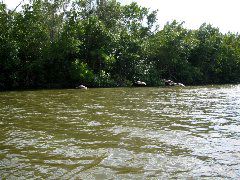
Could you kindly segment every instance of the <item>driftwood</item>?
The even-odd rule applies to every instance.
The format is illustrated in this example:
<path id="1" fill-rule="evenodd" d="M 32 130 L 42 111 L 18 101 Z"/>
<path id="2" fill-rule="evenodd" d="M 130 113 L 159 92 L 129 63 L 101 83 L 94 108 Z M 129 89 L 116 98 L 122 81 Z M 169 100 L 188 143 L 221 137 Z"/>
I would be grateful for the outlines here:
<path id="1" fill-rule="evenodd" d="M 180 86 L 184 87 L 185 85 L 181 83 L 177 83 L 171 80 L 169 80 L 163 79 L 163 80 L 165 84 L 165 86 Z"/>
<path id="2" fill-rule="evenodd" d="M 80 85 L 75 88 L 77 89 L 82 89 L 87 90 L 87 87 L 83 85 Z"/>
<path id="3" fill-rule="evenodd" d="M 146 83 L 141 81 L 137 81 L 133 83 L 133 86 L 137 87 L 141 87 L 146 86 Z"/>

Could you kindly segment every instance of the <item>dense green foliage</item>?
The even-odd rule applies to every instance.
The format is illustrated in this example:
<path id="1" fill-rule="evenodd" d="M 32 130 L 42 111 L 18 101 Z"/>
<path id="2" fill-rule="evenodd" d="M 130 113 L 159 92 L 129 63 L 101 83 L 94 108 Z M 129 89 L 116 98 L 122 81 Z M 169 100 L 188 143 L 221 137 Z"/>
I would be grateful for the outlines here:
<path id="1" fill-rule="evenodd" d="M 55 88 L 74 87 L 80 84 L 95 87 L 126 86 L 137 80 L 141 80 L 152 86 L 161 85 L 164 78 L 187 84 L 232 83 L 240 82 L 240 35 L 231 33 L 223 34 L 211 25 L 203 24 L 198 30 L 191 30 L 184 28 L 182 23 L 174 22 L 166 24 L 163 29 L 158 31 L 156 21 L 156 12 L 140 6 L 136 3 L 128 5 L 122 5 L 114 0 L 77 0 L 73 1 L 67 0 L 31 0 L 29 4 L 25 4 L 20 11 L 8 10 L 5 4 L 0 3 L 0 89 L 29 88 Z"/>

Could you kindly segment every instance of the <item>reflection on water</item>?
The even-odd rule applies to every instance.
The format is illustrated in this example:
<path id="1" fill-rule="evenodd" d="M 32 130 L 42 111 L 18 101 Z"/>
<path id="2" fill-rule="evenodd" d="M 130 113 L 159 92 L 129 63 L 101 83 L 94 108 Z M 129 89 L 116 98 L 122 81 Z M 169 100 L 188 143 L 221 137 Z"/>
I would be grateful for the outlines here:
<path id="1" fill-rule="evenodd" d="M 240 86 L 228 86 L 189 87 L 181 88 L 128 88 L 106 89 L 91 89 L 87 91 L 75 90 L 60 90 L 13 92 L 0 92 L 0 124 L 1 128 L 0 143 L 0 178 L 14 179 L 19 178 L 34 178 L 67 179 L 71 178 L 94 179 L 141 179 L 158 177 L 165 178 L 195 178 L 200 177 L 233 178 L 238 179 L 240 175 Z"/>

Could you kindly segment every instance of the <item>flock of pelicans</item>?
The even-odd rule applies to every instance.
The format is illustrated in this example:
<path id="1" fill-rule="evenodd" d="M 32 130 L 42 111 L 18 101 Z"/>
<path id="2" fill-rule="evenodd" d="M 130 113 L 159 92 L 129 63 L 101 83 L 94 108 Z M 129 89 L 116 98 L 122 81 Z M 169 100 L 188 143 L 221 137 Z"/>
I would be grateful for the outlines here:
<path id="1" fill-rule="evenodd" d="M 177 83 L 171 80 L 169 80 L 163 79 L 163 81 L 166 87 L 167 86 L 180 86 L 184 87 L 185 85 L 181 83 Z M 137 81 L 133 83 L 133 86 L 136 87 L 143 87 L 147 85 L 145 82 L 141 81 Z M 81 89 L 85 90 L 89 89 L 87 87 L 83 85 L 80 85 L 75 88 L 77 89 Z"/>

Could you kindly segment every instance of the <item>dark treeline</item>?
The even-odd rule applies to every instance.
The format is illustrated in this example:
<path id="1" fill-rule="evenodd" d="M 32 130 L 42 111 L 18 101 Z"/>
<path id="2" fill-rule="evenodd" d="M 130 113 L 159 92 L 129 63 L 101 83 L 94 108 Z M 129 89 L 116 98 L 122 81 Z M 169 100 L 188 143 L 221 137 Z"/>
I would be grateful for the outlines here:
<path id="1" fill-rule="evenodd" d="M 66 0 L 31 0 L 29 4 L 24 4 L 20 11 L 8 10 L 5 4 L 0 3 L 0 89 L 45 88 L 61 88 L 74 87 L 80 84 L 95 87 L 129 86 L 133 82 L 139 80 L 144 81 L 151 86 L 163 85 L 163 78 L 191 85 L 221 83 L 235 83 L 240 82 L 240 35 L 231 33 L 222 34 L 219 29 L 204 23 L 198 30 L 191 30 L 184 28 L 182 23 L 174 21 L 165 25 L 163 29 L 158 30 L 156 20 L 157 11 L 151 11 L 134 3 L 127 5 L 122 5 L 114 0 L 78 0 L 74 1 Z"/>

